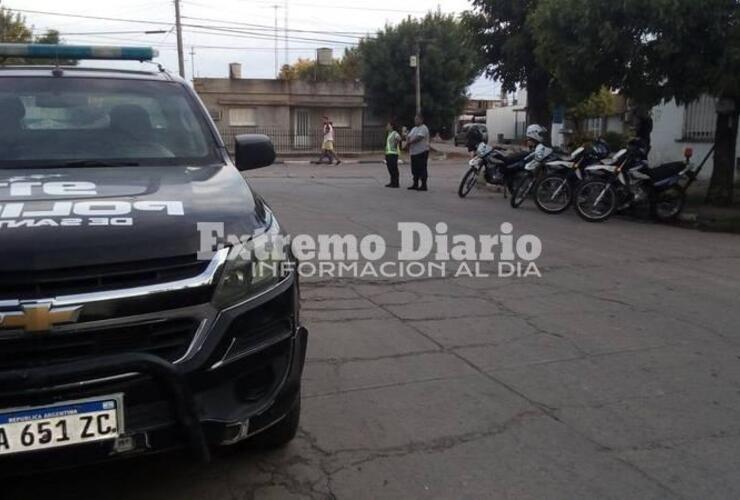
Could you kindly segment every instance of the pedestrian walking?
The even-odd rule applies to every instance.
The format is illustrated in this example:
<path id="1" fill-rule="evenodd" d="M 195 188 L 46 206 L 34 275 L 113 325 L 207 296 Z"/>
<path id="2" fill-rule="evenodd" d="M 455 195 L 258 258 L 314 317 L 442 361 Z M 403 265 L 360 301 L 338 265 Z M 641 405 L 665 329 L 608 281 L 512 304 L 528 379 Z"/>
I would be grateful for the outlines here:
<path id="1" fill-rule="evenodd" d="M 424 123 L 424 117 L 420 114 L 415 115 L 415 126 L 408 135 L 407 142 L 411 159 L 411 167 L 413 180 L 413 184 L 407 189 L 419 191 L 427 191 L 428 171 L 428 160 L 430 149 L 430 133 L 428 128 Z"/>
<path id="2" fill-rule="evenodd" d="M 328 116 L 323 116 L 323 126 L 322 130 L 323 134 L 322 149 L 322 153 L 318 161 L 319 164 L 323 163 L 324 158 L 328 158 L 330 165 L 333 161 L 337 165 L 342 164 L 336 153 L 335 148 L 334 127 Z"/>
<path id="3" fill-rule="evenodd" d="M 400 146 L 402 139 L 401 135 L 395 122 L 389 122 L 386 127 L 387 135 L 386 142 L 385 159 L 390 178 L 390 183 L 384 186 L 390 188 L 399 188 L 399 171 L 398 164 L 399 160 Z"/>

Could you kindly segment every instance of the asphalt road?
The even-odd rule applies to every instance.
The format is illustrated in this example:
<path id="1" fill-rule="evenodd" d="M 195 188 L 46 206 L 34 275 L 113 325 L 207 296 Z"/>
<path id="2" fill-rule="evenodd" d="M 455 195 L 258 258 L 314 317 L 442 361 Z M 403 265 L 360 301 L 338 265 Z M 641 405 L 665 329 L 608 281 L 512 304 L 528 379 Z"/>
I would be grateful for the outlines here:
<path id="1" fill-rule="evenodd" d="M 529 203 L 515 212 L 499 193 L 478 192 L 463 201 L 454 194 L 463 171 L 459 163 L 435 162 L 430 193 L 386 189 L 383 165 L 328 167 L 276 167 L 247 175 L 293 233 L 377 233 L 398 244 L 397 221 L 447 222 L 450 233 L 497 233 L 502 222 L 512 222 L 517 233 L 531 233 L 542 239 L 541 278 L 457 278 L 413 280 L 325 279 L 305 284 L 303 314 L 311 335 L 303 398 L 303 417 L 299 437 L 286 449 L 268 454 L 244 450 L 223 455 L 206 467 L 174 454 L 42 477 L 3 489 L 7 498 L 206 499 L 318 498 L 740 498 L 740 236 L 707 233 L 619 218 L 600 225 L 588 225 L 571 213 L 549 218 Z"/>

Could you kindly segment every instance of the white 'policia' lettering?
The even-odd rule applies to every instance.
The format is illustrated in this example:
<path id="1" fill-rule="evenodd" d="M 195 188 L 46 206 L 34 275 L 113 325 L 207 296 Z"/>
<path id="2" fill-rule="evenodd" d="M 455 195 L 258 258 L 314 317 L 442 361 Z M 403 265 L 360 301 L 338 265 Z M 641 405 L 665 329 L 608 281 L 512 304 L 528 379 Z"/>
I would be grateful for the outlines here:
<path id="1" fill-rule="evenodd" d="M 184 216 L 184 207 L 181 201 L 142 201 L 132 202 L 107 200 L 105 201 L 63 202 L 53 202 L 47 205 L 48 208 L 41 210 L 28 210 L 26 203 L 10 203 L 0 206 L 0 219 L 69 217 L 74 215 L 88 217 L 112 217 L 129 215 L 137 211 L 142 212 L 163 212 L 171 216 Z"/>
<path id="2" fill-rule="evenodd" d="M 11 197 L 27 197 L 39 194 L 45 194 L 49 196 L 93 196 L 97 195 L 96 185 L 91 182 L 28 182 L 24 181 L 20 182 L 0 182 L 0 197 L 6 194 Z"/>
<path id="3" fill-rule="evenodd" d="M 48 227 L 63 227 L 87 225 L 92 226 L 133 226 L 133 220 L 130 216 L 138 212 L 159 212 L 169 216 L 184 216 L 184 206 L 182 201 L 127 201 L 107 200 L 57 201 L 36 201 L 32 203 L 19 200 L 0 204 L 0 229 Z M 0 182 L 0 198 L 24 198 L 42 195 L 53 197 L 89 197 L 98 195 L 97 186 L 91 182 L 56 182 L 16 181 L 14 182 Z"/>

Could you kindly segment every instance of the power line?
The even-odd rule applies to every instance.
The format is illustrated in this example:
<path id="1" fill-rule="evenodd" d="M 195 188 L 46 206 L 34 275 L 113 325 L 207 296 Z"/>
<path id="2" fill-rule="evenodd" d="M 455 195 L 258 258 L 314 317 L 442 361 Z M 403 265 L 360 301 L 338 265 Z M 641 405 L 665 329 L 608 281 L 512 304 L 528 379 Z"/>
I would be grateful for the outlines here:
<path id="1" fill-rule="evenodd" d="M 121 18 L 97 16 L 56 12 L 21 9 L 12 9 L 8 7 L 8 9 L 17 12 L 29 14 L 48 15 L 53 16 L 75 18 L 94 20 L 143 24 L 163 25 L 172 26 L 172 22 L 145 20 L 138 20 Z"/>
<path id="2" fill-rule="evenodd" d="M 130 34 L 141 34 L 145 35 L 160 34 L 164 34 L 169 32 L 169 30 L 151 30 L 147 31 L 137 30 L 129 30 L 127 31 L 109 31 L 87 32 L 59 32 L 60 35 L 67 36 L 75 36 L 98 35 L 107 35 Z"/>
<path id="3" fill-rule="evenodd" d="M 171 26 L 173 22 L 134 19 L 110 17 L 88 15 L 46 11 L 41 11 L 22 9 L 10 9 L 16 12 L 44 15 L 106 21 L 144 24 L 163 25 Z M 247 27 L 254 30 L 271 31 L 275 31 L 275 28 L 267 25 L 241 22 L 210 18 L 195 17 L 182 15 L 181 18 L 196 21 L 214 22 L 231 25 L 233 26 L 212 26 L 215 28 L 223 28 L 242 29 L 239 27 Z M 338 31 L 316 30 L 289 29 L 288 32 L 325 35 L 357 39 L 365 38 L 367 33 L 356 31 Z M 183 23 L 183 26 L 188 26 L 188 24 Z"/>
<path id="4" fill-rule="evenodd" d="M 238 38 L 250 38 L 264 40 L 273 40 L 273 35 L 266 33 L 261 33 L 238 29 L 225 28 L 207 25 L 189 24 L 183 24 L 183 27 L 196 28 L 190 32 L 203 33 L 219 36 L 230 36 Z M 290 37 L 290 41 L 307 42 L 319 42 L 338 45 L 346 45 L 350 46 L 357 45 L 357 42 L 307 37 Z"/>
<path id="5" fill-rule="evenodd" d="M 213 45 L 203 45 L 195 44 L 191 47 L 198 50 L 256 51 L 273 52 L 274 48 L 265 46 L 261 47 L 257 46 Z M 84 43 L 96 43 L 102 40 L 107 41 L 131 42 L 134 40 L 98 35 L 90 37 L 75 37 L 75 40 L 80 40 Z M 314 46 L 312 47 L 292 47 L 288 50 L 292 52 L 301 53 L 314 54 L 318 47 Z M 176 44 L 172 43 L 167 44 L 163 43 L 152 44 L 161 51 L 176 51 Z"/>
<path id="6" fill-rule="evenodd" d="M 78 14 L 22 9 L 11 9 L 17 12 L 75 18 L 116 22 L 157 25 L 171 27 L 171 22 L 116 18 Z M 271 35 L 263 33 L 257 33 L 250 31 L 210 25 L 181 23 L 182 27 L 201 29 L 201 33 L 216 35 L 219 33 L 223 36 L 230 33 L 233 37 L 240 38 L 249 38 L 261 40 L 268 39 L 272 39 Z M 351 46 L 357 44 L 352 42 L 337 40 L 306 37 L 289 37 L 291 41 L 304 42 L 318 42 L 322 43 L 346 45 Z"/>
<path id="7" fill-rule="evenodd" d="M 288 29 L 287 32 L 338 36 L 357 39 L 365 38 L 368 32 L 350 31 L 309 30 L 301 29 Z M 244 27 L 257 30 L 275 31 L 275 28 L 266 25 L 250 23 L 239 22 L 219 19 L 198 17 L 182 16 L 185 19 L 190 19 L 194 20 L 227 24 L 231 26 Z"/>
<path id="8" fill-rule="evenodd" d="M 425 14 L 429 11 L 420 11 L 404 9 L 393 9 L 374 7 L 364 7 L 340 5 L 321 4 L 298 2 L 294 2 L 290 5 L 301 7 L 320 8 L 347 10 L 371 12 L 386 12 L 391 13 L 414 14 Z"/>

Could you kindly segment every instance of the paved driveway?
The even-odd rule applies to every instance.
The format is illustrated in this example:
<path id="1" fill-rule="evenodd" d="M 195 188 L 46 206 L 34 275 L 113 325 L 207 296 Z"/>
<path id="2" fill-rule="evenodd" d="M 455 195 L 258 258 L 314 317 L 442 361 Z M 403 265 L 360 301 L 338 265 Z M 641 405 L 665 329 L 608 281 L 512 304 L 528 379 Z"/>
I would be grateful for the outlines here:
<path id="1" fill-rule="evenodd" d="M 431 193 L 386 189 L 383 165 L 332 167 L 276 167 L 248 175 L 292 232 L 379 234 L 398 245 L 398 221 L 447 222 L 450 233 L 497 233 L 502 222 L 512 222 L 517 232 L 533 233 L 543 240 L 544 253 L 538 262 L 542 279 L 459 278 L 414 280 L 324 279 L 304 286 L 304 318 L 311 331 L 300 436 L 286 450 L 269 453 L 244 452 L 225 454 L 206 467 L 172 455 L 50 476 L 41 483 L 6 488 L 8 498 L 32 498 L 53 492 L 55 498 L 186 499 L 315 498 L 738 498 L 740 487 L 740 236 L 704 233 L 618 218 L 601 225 L 588 225 L 571 213 L 549 218 L 530 204 L 515 212 L 497 193 L 479 192 L 462 201 L 454 194 L 463 169 L 453 163 L 434 163 Z"/>

